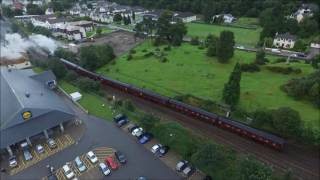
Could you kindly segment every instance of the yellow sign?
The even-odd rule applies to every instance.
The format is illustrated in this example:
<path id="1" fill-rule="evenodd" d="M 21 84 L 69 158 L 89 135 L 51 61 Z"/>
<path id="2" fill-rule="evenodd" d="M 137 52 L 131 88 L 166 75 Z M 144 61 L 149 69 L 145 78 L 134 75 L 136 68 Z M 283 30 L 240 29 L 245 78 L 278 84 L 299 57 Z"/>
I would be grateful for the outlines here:
<path id="1" fill-rule="evenodd" d="M 27 112 L 23 112 L 22 115 L 23 119 L 26 120 L 30 119 L 32 117 L 32 113 L 29 111 L 25 111 Z"/>

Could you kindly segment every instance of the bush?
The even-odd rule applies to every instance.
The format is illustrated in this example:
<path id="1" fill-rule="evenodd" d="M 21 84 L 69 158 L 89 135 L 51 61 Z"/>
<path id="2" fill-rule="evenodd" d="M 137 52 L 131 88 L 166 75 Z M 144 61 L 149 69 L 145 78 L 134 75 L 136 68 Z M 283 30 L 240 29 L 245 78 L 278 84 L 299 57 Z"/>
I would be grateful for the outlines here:
<path id="1" fill-rule="evenodd" d="M 169 60 L 165 57 L 161 57 L 160 60 L 160 62 L 164 63 L 168 61 Z"/>
<path id="2" fill-rule="evenodd" d="M 148 50 L 147 49 L 143 49 L 142 52 L 148 52 Z"/>
<path id="3" fill-rule="evenodd" d="M 199 45 L 200 41 L 199 43 L 199 38 L 197 35 L 196 37 L 192 37 L 190 43 L 192 45 L 196 45 L 194 46 Z"/>
<path id="4" fill-rule="evenodd" d="M 131 54 L 135 54 L 136 52 L 136 50 L 132 49 L 128 52 Z"/>
<path id="5" fill-rule="evenodd" d="M 241 64 L 241 71 L 244 72 L 259 72 L 260 70 L 259 66 L 258 65 L 254 63 L 249 63 L 251 64 Z"/>
<path id="6" fill-rule="evenodd" d="M 291 67 L 285 67 L 271 66 L 267 66 L 266 68 L 271 71 L 277 73 L 285 74 L 289 74 L 293 73 L 298 74 L 302 72 L 303 71 L 299 68 L 295 69 Z"/>
<path id="7" fill-rule="evenodd" d="M 135 110 L 135 108 L 131 101 L 126 100 L 125 102 L 124 100 L 124 108 L 129 111 L 132 112 L 136 111 Z"/>
<path id="8" fill-rule="evenodd" d="M 78 83 L 79 88 L 85 92 L 90 92 L 92 91 L 96 93 L 100 90 L 100 83 L 91 79 L 87 78 L 80 78 L 77 83 Z"/>
<path id="9" fill-rule="evenodd" d="M 78 77 L 78 74 L 73 71 L 68 71 L 65 77 L 66 80 L 69 81 L 76 81 Z"/>
<path id="10" fill-rule="evenodd" d="M 149 57 L 153 56 L 155 54 L 153 52 L 149 52 L 145 54 L 144 53 L 144 57 L 148 58 Z"/>
<path id="11" fill-rule="evenodd" d="M 139 124 L 140 125 L 147 131 L 151 131 L 160 121 L 160 119 L 159 118 L 154 116 L 150 114 L 144 114 L 142 118 L 140 119 Z"/>
<path id="12" fill-rule="evenodd" d="M 163 48 L 165 49 L 162 50 L 166 51 L 170 51 L 171 50 L 171 46 L 169 45 Z"/>
<path id="13" fill-rule="evenodd" d="M 127 57 L 128 62 L 129 61 L 133 58 L 132 54 L 129 54 Z"/>

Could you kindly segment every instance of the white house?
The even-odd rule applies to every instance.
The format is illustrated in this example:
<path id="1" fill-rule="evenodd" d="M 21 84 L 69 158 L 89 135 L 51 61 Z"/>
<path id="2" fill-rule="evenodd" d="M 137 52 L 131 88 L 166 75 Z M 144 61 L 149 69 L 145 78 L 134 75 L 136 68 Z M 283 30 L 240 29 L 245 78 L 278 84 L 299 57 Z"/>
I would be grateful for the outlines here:
<path id="1" fill-rule="evenodd" d="M 275 47 L 279 48 L 283 48 L 290 49 L 294 47 L 296 40 L 297 39 L 296 36 L 292 35 L 289 33 L 279 34 L 277 33 L 274 39 L 273 44 Z"/>
<path id="2" fill-rule="evenodd" d="M 220 18 L 222 16 L 224 24 L 225 23 L 231 23 L 237 20 L 236 19 L 232 14 L 220 14 L 218 15 L 213 16 L 212 20 L 215 21 L 216 18 Z"/>
<path id="3" fill-rule="evenodd" d="M 297 20 L 299 24 L 304 18 L 308 17 L 312 17 L 314 13 L 313 14 L 314 10 L 318 9 L 319 8 L 315 5 L 311 4 L 303 4 L 296 12 L 291 15 L 290 14 L 290 18 L 293 18 Z"/>
<path id="4" fill-rule="evenodd" d="M 48 29 L 52 29 L 61 24 L 64 24 L 66 21 L 66 19 L 62 17 L 60 18 L 59 18 L 54 15 L 41 15 L 43 16 L 38 16 L 31 18 L 31 21 L 34 26 L 40 26 Z"/>
<path id="5" fill-rule="evenodd" d="M 105 23 L 112 23 L 113 21 L 113 16 L 108 14 L 101 14 L 92 12 L 90 15 L 90 17 L 93 21 Z"/>
<path id="6" fill-rule="evenodd" d="M 86 32 L 84 28 L 83 27 L 75 26 L 67 24 L 63 24 L 58 26 L 53 29 L 53 36 L 57 37 L 61 37 L 65 38 L 69 40 L 80 40 L 86 37 Z"/>
<path id="7" fill-rule="evenodd" d="M 197 20 L 197 18 L 195 14 L 188 12 L 177 12 L 173 14 L 174 18 L 179 19 L 180 19 L 185 23 L 189 23 Z"/>
<path id="8" fill-rule="evenodd" d="M 320 42 L 312 42 L 310 45 L 311 49 L 312 48 L 320 49 Z"/>
<path id="9" fill-rule="evenodd" d="M 71 9 L 70 9 L 69 13 L 72 15 L 79 15 L 81 10 L 81 8 L 79 7 L 75 7 Z"/>
<path id="10" fill-rule="evenodd" d="M 47 8 L 45 12 L 46 15 L 50 15 L 54 14 L 53 8 Z"/>
<path id="11" fill-rule="evenodd" d="M 91 21 L 87 21 L 81 20 L 83 21 L 76 21 L 67 23 L 69 24 L 69 25 L 82 27 L 86 30 L 84 31 L 92 31 L 93 29 L 93 22 Z"/>

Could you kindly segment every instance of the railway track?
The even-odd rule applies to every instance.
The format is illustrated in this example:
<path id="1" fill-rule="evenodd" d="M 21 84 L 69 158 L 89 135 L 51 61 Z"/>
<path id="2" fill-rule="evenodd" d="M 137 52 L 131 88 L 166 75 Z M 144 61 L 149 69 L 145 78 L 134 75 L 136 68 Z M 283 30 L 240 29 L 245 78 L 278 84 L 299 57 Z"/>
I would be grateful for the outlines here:
<path id="1" fill-rule="evenodd" d="M 291 169 L 296 179 L 305 179 L 318 180 L 320 177 L 319 173 L 320 165 L 320 154 L 315 150 L 306 150 L 293 144 L 288 144 L 288 146 L 283 152 L 279 152 L 250 140 L 240 137 L 239 136 L 224 130 L 218 128 L 214 126 L 209 126 L 205 123 L 167 108 L 161 106 L 124 93 L 109 87 L 104 88 L 111 94 L 115 95 L 119 98 L 126 98 L 131 100 L 140 108 L 148 112 L 151 112 L 165 119 L 177 121 L 190 130 L 195 133 L 211 139 L 220 144 L 226 145 L 227 146 L 242 154 L 246 154 L 251 155 L 264 162 L 271 165 L 275 169 L 276 173 L 284 173 L 286 170 Z"/>

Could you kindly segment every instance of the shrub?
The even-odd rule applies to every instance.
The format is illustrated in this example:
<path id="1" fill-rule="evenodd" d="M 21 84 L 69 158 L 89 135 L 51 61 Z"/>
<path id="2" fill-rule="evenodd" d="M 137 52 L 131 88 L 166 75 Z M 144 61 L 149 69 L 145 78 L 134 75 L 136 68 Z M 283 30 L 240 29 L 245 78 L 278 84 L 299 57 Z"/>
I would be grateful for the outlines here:
<path id="1" fill-rule="evenodd" d="M 285 67 L 271 66 L 267 66 L 266 68 L 271 71 L 276 73 L 287 74 L 295 73 L 298 74 L 302 72 L 303 71 L 299 68 L 295 69 L 291 67 Z"/>
<path id="2" fill-rule="evenodd" d="M 74 71 L 68 71 L 65 77 L 66 80 L 69 81 L 73 81 L 77 80 L 78 76 Z"/>
<path id="3" fill-rule="evenodd" d="M 160 60 L 160 62 L 164 63 L 168 61 L 169 60 L 165 57 L 161 57 Z"/>
<path id="4" fill-rule="evenodd" d="M 156 51 L 160 51 L 160 48 L 158 47 L 154 50 Z"/>
<path id="5" fill-rule="evenodd" d="M 147 49 L 143 49 L 142 52 L 148 52 L 148 50 Z"/>
<path id="6" fill-rule="evenodd" d="M 260 70 L 259 66 L 258 65 L 254 63 L 249 63 L 251 64 L 241 64 L 241 71 L 244 72 L 259 72 Z"/>
<path id="7" fill-rule="evenodd" d="M 129 61 L 133 58 L 132 54 L 129 54 L 127 57 L 128 62 Z"/>
<path id="8" fill-rule="evenodd" d="M 165 49 L 162 50 L 166 51 L 170 51 L 171 50 L 171 46 L 169 45 L 163 48 Z"/>
<path id="9" fill-rule="evenodd" d="M 132 49 L 131 49 L 129 53 L 131 54 L 135 54 L 136 52 L 136 50 Z"/>
<path id="10" fill-rule="evenodd" d="M 148 58 L 149 57 L 153 56 L 155 54 L 153 52 L 149 52 L 145 54 L 144 53 L 144 57 Z"/>
<path id="11" fill-rule="evenodd" d="M 124 104 L 123 104 L 125 109 L 131 112 L 134 112 L 135 110 L 135 108 L 131 101 L 126 100 L 125 102 L 124 100 Z"/>
<path id="12" fill-rule="evenodd" d="M 200 41 L 199 43 L 199 38 L 197 35 L 196 37 L 192 37 L 190 43 L 192 45 L 199 45 Z"/>

